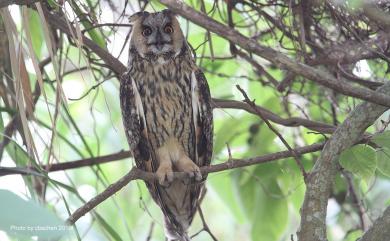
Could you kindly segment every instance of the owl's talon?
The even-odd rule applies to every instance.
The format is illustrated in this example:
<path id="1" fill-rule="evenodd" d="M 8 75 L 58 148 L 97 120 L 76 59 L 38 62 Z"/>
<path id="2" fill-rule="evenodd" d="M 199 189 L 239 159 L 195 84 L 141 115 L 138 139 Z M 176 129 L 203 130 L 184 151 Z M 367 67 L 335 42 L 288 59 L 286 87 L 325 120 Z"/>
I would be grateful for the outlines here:
<path id="1" fill-rule="evenodd" d="M 167 187 L 170 185 L 173 180 L 173 174 L 172 169 L 170 165 L 160 165 L 156 173 L 158 178 L 159 184 L 162 186 Z"/>
<path id="2" fill-rule="evenodd" d="M 191 177 L 195 179 L 196 181 L 200 181 L 202 178 L 202 176 L 199 168 L 196 164 L 192 164 L 195 166 L 193 166 L 193 170 L 191 172 Z"/>
<path id="3" fill-rule="evenodd" d="M 200 181 L 202 178 L 201 174 L 199 173 L 201 172 L 193 171 L 189 171 L 191 172 L 186 172 L 186 173 L 188 176 L 188 178 L 185 178 L 182 180 L 183 184 L 188 185 L 192 183 Z"/>
<path id="4" fill-rule="evenodd" d="M 202 175 L 199 168 L 198 169 L 194 174 L 195 174 L 195 180 L 199 182 L 200 181 L 202 180 Z"/>
<path id="5" fill-rule="evenodd" d="M 187 173 L 187 174 L 189 178 L 184 180 L 184 183 L 188 185 L 188 184 L 193 181 L 191 180 L 198 181 L 202 180 L 202 176 L 199 168 L 193 161 L 186 156 L 183 157 L 183 158 L 179 160 L 176 164 L 176 166 L 180 172 L 181 171 Z"/>

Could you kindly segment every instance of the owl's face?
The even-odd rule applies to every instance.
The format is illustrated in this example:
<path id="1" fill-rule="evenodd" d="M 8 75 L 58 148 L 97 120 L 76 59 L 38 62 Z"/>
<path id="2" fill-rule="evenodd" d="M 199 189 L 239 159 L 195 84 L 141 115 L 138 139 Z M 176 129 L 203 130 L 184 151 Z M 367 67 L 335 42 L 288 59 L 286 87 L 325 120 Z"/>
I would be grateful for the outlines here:
<path id="1" fill-rule="evenodd" d="M 130 17 L 130 22 L 132 22 L 133 26 L 130 43 L 130 47 L 133 48 L 143 57 L 152 55 L 157 57 L 170 55 L 175 56 L 180 53 L 185 40 L 178 22 L 173 13 L 169 10 L 165 10 L 163 11 L 154 13 L 142 12 L 137 13 Z"/>

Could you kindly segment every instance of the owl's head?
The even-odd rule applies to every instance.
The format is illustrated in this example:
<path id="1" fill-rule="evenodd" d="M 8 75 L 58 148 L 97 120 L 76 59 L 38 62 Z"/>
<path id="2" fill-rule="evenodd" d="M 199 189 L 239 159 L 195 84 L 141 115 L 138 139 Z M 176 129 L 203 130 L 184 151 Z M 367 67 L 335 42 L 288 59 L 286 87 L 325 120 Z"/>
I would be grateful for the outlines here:
<path id="1" fill-rule="evenodd" d="M 185 39 L 179 25 L 174 13 L 169 10 L 164 10 L 160 12 L 150 13 L 145 11 L 136 13 L 129 18 L 130 21 L 133 25 L 130 42 L 130 48 L 136 50 L 141 57 L 154 56 L 156 57 L 161 56 L 175 56 L 180 53 L 185 43 Z"/>

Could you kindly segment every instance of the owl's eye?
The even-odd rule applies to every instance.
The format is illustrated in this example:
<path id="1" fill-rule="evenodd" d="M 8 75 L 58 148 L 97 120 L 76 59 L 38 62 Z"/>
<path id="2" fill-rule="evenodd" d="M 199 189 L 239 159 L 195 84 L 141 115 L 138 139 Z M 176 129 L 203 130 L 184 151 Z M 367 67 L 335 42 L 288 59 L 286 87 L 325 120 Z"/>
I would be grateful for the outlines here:
<path id="1" fill-rule="evenodd" d="M 174 32 L 173 28 L 171 24 L 167 24 L 164 28 L 165 33 L 166 33 L 170 34 Z"/>
<path id="2" fill-rule="evenodd" d="M 143 37 L 144 36 L 148 36 L 152 34 L 152 29 L 149 27 L 144 27 L 143 31 L 142 32 Z"/>

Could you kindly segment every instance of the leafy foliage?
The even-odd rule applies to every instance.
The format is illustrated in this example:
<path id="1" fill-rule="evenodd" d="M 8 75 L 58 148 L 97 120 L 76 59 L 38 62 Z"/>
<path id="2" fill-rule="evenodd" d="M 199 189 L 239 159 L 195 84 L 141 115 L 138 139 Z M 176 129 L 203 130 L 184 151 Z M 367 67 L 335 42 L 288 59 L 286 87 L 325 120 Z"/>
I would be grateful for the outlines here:
<path id="1" fill-rule="evenodd" d="M 128 37 L 130 30 L 126 17 L 139 10 L 157 11 L 166 8 L 157 1 L 117 1 L 71 0 L 67 1 L 50 1 L 42 6 L 46 14 L 56 13 L 56 18 L 66 20 L 64 29 L 58 30 L 53 21 L 44 21 L 35 8 L 14 6 L 1 9 L 0 25 L 0 35 L 0 166 L 5 172 L 9 167 L 32 168 L 41 175 L 9 176 L 0 177 L 0 186 L 16 193 L 23 193 L 27 201 L 7 191 L 0 190 L 0 228 L 12 239 L 15 233 L 8 230 L 10 225 L 61 225 L 74 211 L 128 172 L 134 164 L 129 157 L 119 161 L 56 172 L 46 172 L 51 165 L 90 158 L 94 158 L 128 149 L 121 121 L 118 92 L 118 73 L 81 39 L 82 35 L 125 64 L 127 60 Z M 361 11 L 361 1 L 349 1 L 335 5 L 329 1 L 314 1 L 306 6 L 303 1 L 237 1 L 188 1 L 187 4 L 265 46 L 278 51 L 297 61 L 332 74 L 354 86 L 375 88 L 390 78 L 388 55 L 380 40 L 385 39 L 380 23 L 369 18 Z M 274 127 L 293 148 L 324 142 L 361 100 L 340 94 L 292 72 L 285 66 L 278 66 L 240 48 L 222 37 L 179 17 L 180 24 L 196 56 L 196 62 L 206 75 L 214 100 L 234 100 L 241 105 L 243 97 L 235 86 L 240 85 L 268 117 Z M 296 232 L 305 189 L 302 173 L 292 157 L 243 168 L 210 174 L 207 181 L 207 191 L 202 203 L 202 208 L 210 230 L 220 240 L 287 241 Z M 390 174 L 390 113 L 386 112 L 366 133 L 373 135 L 367 144 L 355 145 L 341 154 L 340 161 L 344 175 L 339 174 L 334 182 L 329 210 L 333 216 L 328 217 L 329 241 L 354 240 L 362 235 L 358 206 L 351 196 L 355 194 L 363 203 L 359 206 L 382 209 L 390 198 L 388 190 Z M 164 236 L 161 213 L 150 197 L 143 182 L 136 180 L 79 220 L 64 239 L 77 240 L 162 240 Z M 286 150 L 285 146 L 250 106 L 221 108 L 217 105 L 214 111 L 214 164 L 229 161 L 231 153 L 233 159 L 256 157 Z M 298 156 L 306 171 L 311 170 L 320 153 L 310 153 Z M 39 232 L 29 233 L 15 232 L 20 235 L 54 238 L 64 233 Z M 193 235 L 204 226 L 198 214 L 189 230 Z M 192 240 L 210 240 L 210 236 L 202 232 Z M 26 65 L 27 76 L 19 76 L 20 65 Z M 34 112 L 21 117 L 32 104 Z M 375 213 L 368 209 L 364 213 L 373 218 Z M 74 26 L 70 34 L 63 33 L 70 26 Z M 32 200 L 41 201 L 45 208 L 35 204 Z M 31 34 L 31 42 L 26 36 L 26 27 Z M 27 14 L 27 23 L 22 22 L 23 14 Z M 33 66 L 35 57 L 39 66 Z M 366 51 L 368 45 L 372 51 Z"/>
<path id="2" fill-rule="evenodd" d="M 35 236 L 42 239 L 56 239 L 64 235 L 68 232 L 69 228 L 57 217 L 53 213 L 31 200 L 25 200 L 10 191 L 0 189 L 0 199 L 2 200 L 2 204 L 0 210 L 4 218 L 0 219 L 0 229 L 4 230 L 18 238 L 25 239 L 28 237 Z"/>
<path id="3" fill-rule="evenodd" d="M 377 165 L 377 161 L 376 154 L 375 150 L 368 146 L 364 145 L 358 145 L 353 147 L 352 147 L 345 151 L 340 155 L 340 163 L 344 168 L 360 177 L 364 179 L 370 178 L 374 173 L 376 169 Z"/>

